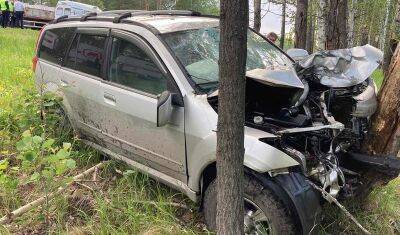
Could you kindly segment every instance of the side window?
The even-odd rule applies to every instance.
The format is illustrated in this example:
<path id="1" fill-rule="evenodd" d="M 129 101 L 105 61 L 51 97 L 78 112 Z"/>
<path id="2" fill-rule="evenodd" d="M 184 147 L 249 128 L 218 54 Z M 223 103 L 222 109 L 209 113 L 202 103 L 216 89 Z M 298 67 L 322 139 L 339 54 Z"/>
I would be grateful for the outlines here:
<path id="1" fill-rule="evenodd" d="M 66 60 L 64 66 L 70 68 L 75 69 L 76 62 L 77 50 L 78 43 L 79 39 L 79 35 L 76 35 L 71 45 L 71 47 L 68 53 L 67 52 Z"/>
<path id="2" fill-rule="evenodd" d="M 81 34 L 79 37 L 78 47 L 75 50 L 73 45 L 68 55 L 68 62 L 71 58 L 73 62 L 74 53 L 76 54 L 75 59 L 75 69 L 82 72 L 96 76 L 100 77 L 102 68 L 104 64 L 105 47 L 106 37 L 104 36 Z"/>
<path id="3" fill-rule="evenodd" d="M 148 93 L 156 95 L 160 94 L 167 89 L 167 80 L 156 65 L 144 51 L 130 42 L 117 38 L 113 38 L 111 56 L 109 75 L 109 80 L 116 83 L 138 90 Z"/>
<path id="4" fill-rule="evenodd" d="M 43 36 L 39 49 L 39 58 L 43 59 L 50 62 L 56 63 L 60 63 L 64 57 L 67 49 L 66 45 L 69 45 L 70 41 L 71 41 L 75 31 L 75 28 L 68 27 L 70 28 L 59 28 L 46 30 Z"/>

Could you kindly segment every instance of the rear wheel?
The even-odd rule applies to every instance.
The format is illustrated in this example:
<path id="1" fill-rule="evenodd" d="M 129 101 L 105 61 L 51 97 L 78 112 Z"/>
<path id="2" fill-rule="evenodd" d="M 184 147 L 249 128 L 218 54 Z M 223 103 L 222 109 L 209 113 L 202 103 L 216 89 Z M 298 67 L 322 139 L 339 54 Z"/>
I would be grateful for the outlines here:
<path id="1" fill-rule="evenodd" d="M 295 225 L 292 218 L 283 203 L 269 190 L 256 180 L 246 176 L 244 180 L 244 191 L 245 195 L 244 202 L 244 226 L 245 234 L 296 234 Z M 217 193 L 216 184 L 216 180 L 214 180 L 205 191 L 203 203 L 204 213 L 205 219 L 208 229 L 215 231 L 216 227 L 216 199 Z"/>

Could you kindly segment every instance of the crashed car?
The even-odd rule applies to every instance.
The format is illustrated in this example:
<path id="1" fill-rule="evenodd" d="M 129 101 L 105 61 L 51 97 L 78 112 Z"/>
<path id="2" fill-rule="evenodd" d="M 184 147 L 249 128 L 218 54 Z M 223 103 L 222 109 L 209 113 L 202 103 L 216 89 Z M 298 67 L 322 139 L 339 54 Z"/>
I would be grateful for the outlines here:
<path id="1" fill-rule="evenodd" d="M 50 92 L 63 97 L 62 110 L 77 134 L 84 142 L 105 154 L 125 162 L 154 178 L 182 192 L 194 201 L 199 201 L 209 230 L 215 229 L 216 205 L 216 135 L 218 115 L 218 75 L 219 19 L 190 11 L 113 11 L 115 12 L 91 13 L 79 18 L 62 17 L 46 27 L 40 34 L 33 66 L 35 70 L 37 87 L 40 92 Z M 369 118 L 376 108 L 376 93 L 373 81 L 368 77 L 378 65 L 383 53 L 369 46 L 340 51 L 315 54 L 296 64 L 290 57 L 259 34 L 248 28 L 246 79 L 244 182 L 245 234 L 309 234 L 318 222 L 322 196 L 312 187 L 311 183 L 337 198 L 354 196 L 360 183 L 360 172 L 343 166 L 373 166 L 378 169 L 386 166 L 377 166 L 372 157 L 357 154 L 358 145 L 367 129 Z"/>

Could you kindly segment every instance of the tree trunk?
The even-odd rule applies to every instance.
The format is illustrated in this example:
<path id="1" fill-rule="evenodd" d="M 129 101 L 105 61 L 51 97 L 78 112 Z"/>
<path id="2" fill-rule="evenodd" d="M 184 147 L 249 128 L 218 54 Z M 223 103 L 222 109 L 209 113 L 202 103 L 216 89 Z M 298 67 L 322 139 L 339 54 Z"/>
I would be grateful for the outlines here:
<path id="1" fill-rule="evenodd" d="M 313 53 L 314 39 L 314 21 L 312 16 L 310 15 L 309 15 L 308 19 L 307 35 L 306 46 L 306 50 L 311 54 Z"/>
<path id="2" fill-rule="evenodd" d="M 318 1 L 317 18 L 317 31 L 316 50 L 318 51 L 323 50 L 325 49 L 326 39 L 326 30 L 325 32 L 326 26 L 327 4 L 326 0 L 320 0 Z"/>
<path id="3" fill-rule="evenodd" d="M 348 36 L 347 22 L 347 18 L 348 4 L 347 0 L 330 0 L 328 5 L 328 9 L 326 27 L 326 49 L 331 50 L 336 49 L 347 48 L 348 46 L 347 36 Z"/>
<path id="4" fill-rule="evenodd" d="M 367 141 L 365 146 L 367 151 L 376 154 L 391 154 L 396 155 L 399 153 L 400 145 L 400 75 L 400 45 L 398 45 L 394 55 L 393 54 L 392 62 L 389 67 L 386 78 L 378 96 L 378 109 L 372 119 L 372 125 L 370 131 L 370 137 Z"/>
<path id="5" fill-rule="evenodd" d="M 281 27 L 280 44 L 280 48 L 283 49 L 284 47 L 285 40 L 285 36 L 286 32 L 285 34 L 286 18 L 286 0 L 283 0 L 282 5 L 282 16 Z"/>
<path id="6" fill-rule="evenodd" d="M 395 12 L 391 13 L 394 9 L 396 6 L 396 1 L 392 0 L 392 6 L 391 4 L 392 9 L 389 10 L 391 14 L 390 14 L 392 17 L 389 17 L 389 20 L 387 29 L 386 34 L 390 34 L 389 35 L 385 37 L 385 45 L 384 52 L 383 69 L 386 74 L 387 73 L 393 54 L 393 53 L 396 48 L 398 41 L 400 37 L 400 3 L 397 3 L 397 9 Z M 394 18 L 395 23 L 393 28 L 391 28 L 393 22 L 393 15 L 395 19 Z"/>
<path id="7" fill-rule="evenodd" d="M 387 33 L 390 29 L 391 22 L 390 21 L 391 16 L 390 16 L 392 4 L 392 2 L 391 0 L 387 0 L 386 5 L 385 17 L 384 24 L 382 29 L 383 31 L 381 35 L 380 42 L 380 49 L 384 51 L 386 39 Z"/>
<path id="8" fill-rule="evenodd" d="M 259 32 L 261 27 L 261 0 L 254 0 L 254 26 L 253 26 L 255 31 Z"/>
<path id="9" fill-rule="evenodd" d="M 248 12 L 248 1 L 238 0 L 220 0 L 220 32 L 221 30 L 219 53 L 219 83 L 217 147 L 217 216 L 216 220 L 217 228 L 217 234 L 243 234 L 244 209 L 243 192 L 243 171 L 244 149 L 245 83 L 245 73 L 247 42 Z"/>
<path id="10" fill-rule="evenodd" d="M 349 10 L 348 11 L 348 47 L 353 47 L 354 45 L 354 41 L 355 31 L 354 33 L 355 27 L 355 20 L 357 0 L 353 0 L 349 1 L 351 5 Z"/>
<path id="11" fill-rule="evenodd" d="M 295 21 L 295 38 L 294 47 L 297 48 L 306 49 L 307 26 L 307 18 L 308 4 L 308 0 L 297 0 L 296 12 Z"/>

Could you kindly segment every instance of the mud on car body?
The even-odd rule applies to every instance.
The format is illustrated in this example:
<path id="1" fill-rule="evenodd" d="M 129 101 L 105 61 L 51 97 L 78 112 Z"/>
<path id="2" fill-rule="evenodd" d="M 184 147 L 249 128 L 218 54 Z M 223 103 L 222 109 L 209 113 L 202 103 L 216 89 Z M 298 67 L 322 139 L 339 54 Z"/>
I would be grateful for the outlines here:
<path id="1" fill-rule="evenodd" d="M 162 182 L 181 191 L 194 201 L 200 201 L 207 225 L 211 230 L 215 228 L 216 202 L 215 178 L 216 174 L 216 131 L 218 115 L 218 71 L 219 19 L 190 11 L 115 11 L 98 14 L 91 13 L 79 18 L 62 17 L 41 32 L 34 61 L 37 88 L 42 92 L 53 92 L 63 97 L 63 108 L 73 128 L 87 144 L 112 157 L 122 160 Z M 249 29 L 246 74 L 245 155 L 244 159 L 245 175 L 245 234 L 296 233 L 309 233 L 317 222 L 320 209 L 321 197 L 310 185 L 309 181 L 314 182 L 335 197 L 353 196 L 359 184 L 360 174 L 352 169 L 344 169 L 341 165 L 362 165 L 365 158 L 370 165 L 385 168 L 368 156 L 348 153 L 356 152 L 376 105 L 376 93 L 368 74 L 362 74 L 361 78 L 349 85 L 338 85 L 324 82 L 338 79 L 335 74 L 339 70 L 340 81 L 356 77 L 350 67 L 358 68 L 357 59 L 376 66 L 382 54 L 369 46 L 357 49 L 355 53 L 327 56 L 312 55 L 307 62 L 295 64 L 291 58 L 256 32 Z M 346 103 L 347 113 L 341 112 L 342 102 Z M 330 57 L 330 62 L 319 63 L 322 59 Z M 376 57 L 363 55 L 362 51 L 370 53 Z M 392 174 L 398 174 L 398 170 L 394 169 Z M 347 160 L 357 163 L 346 164 Z M 358 71 L 365 71 L 362 65 Z"/>

